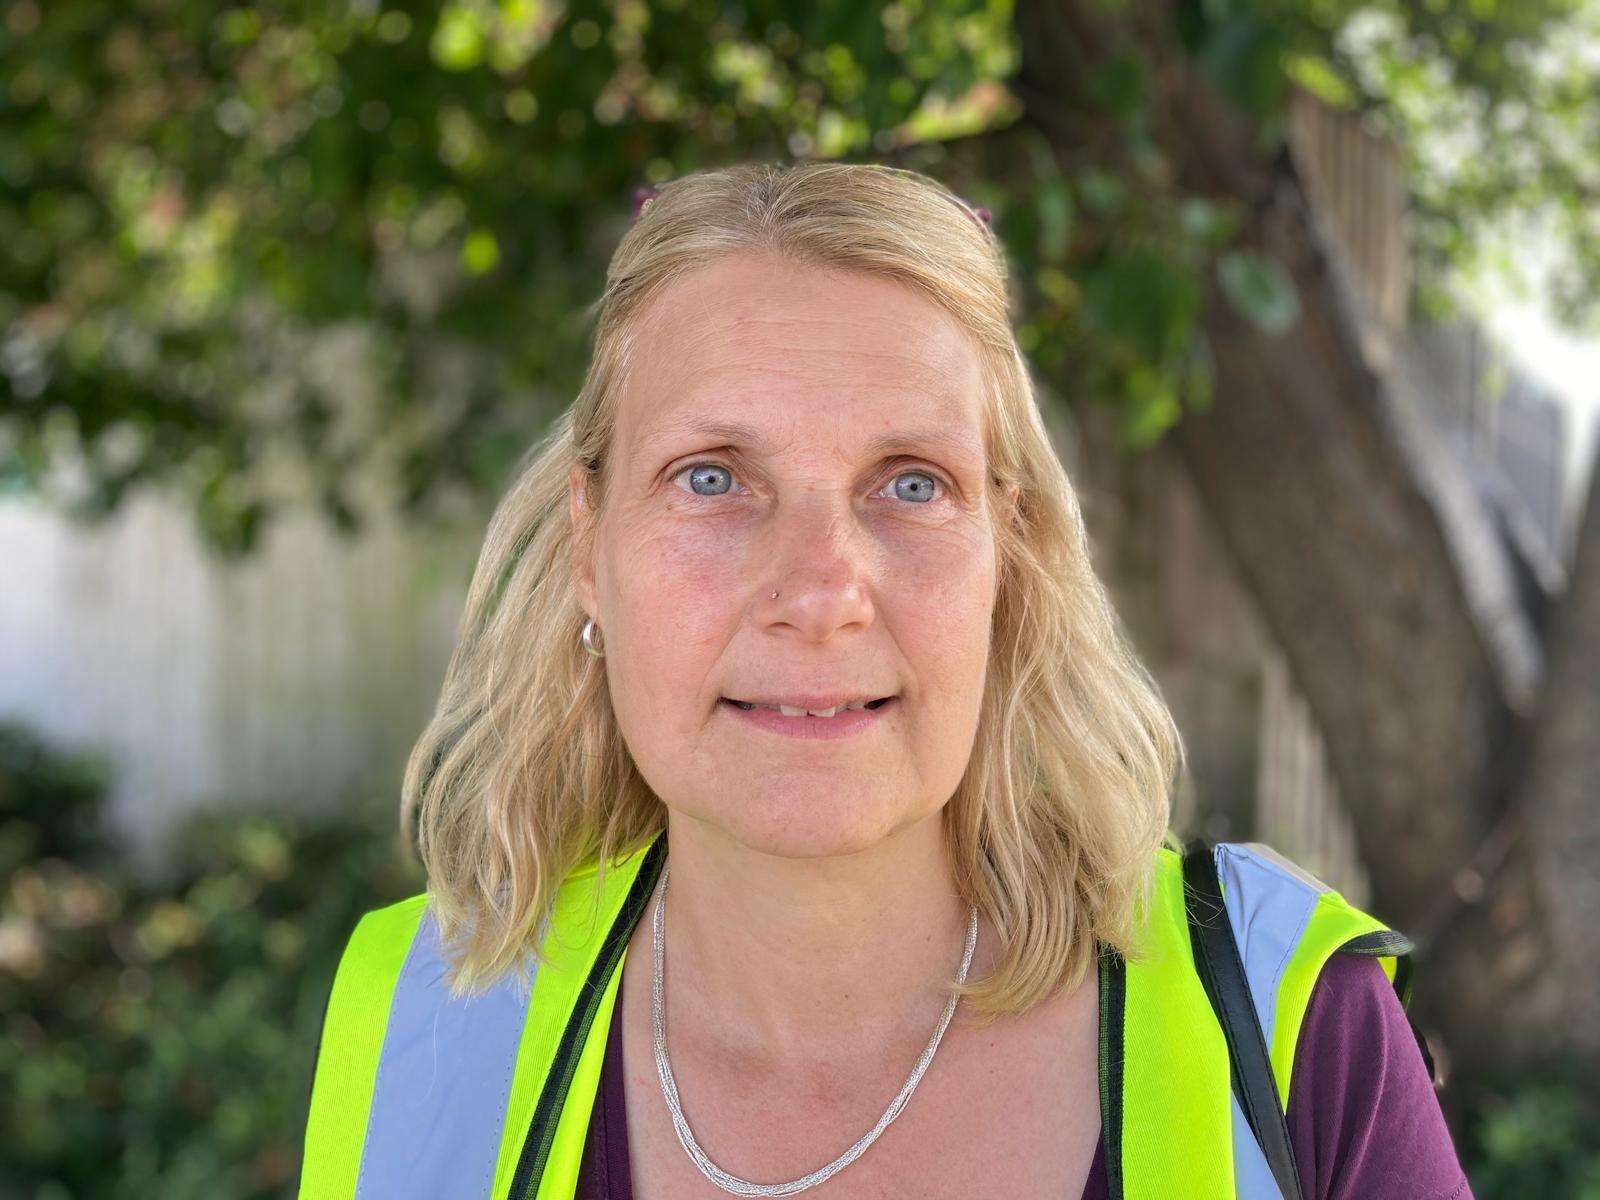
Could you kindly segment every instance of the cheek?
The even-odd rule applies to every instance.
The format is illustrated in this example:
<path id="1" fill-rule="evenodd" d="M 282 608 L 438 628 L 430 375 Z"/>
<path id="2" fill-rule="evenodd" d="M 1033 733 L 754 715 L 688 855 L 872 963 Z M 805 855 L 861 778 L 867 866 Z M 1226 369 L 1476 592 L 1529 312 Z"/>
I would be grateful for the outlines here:
<path id="1" fill-rule="evenodd" d="M 670 513 L 637 517 L 615 540 L 610 554 L 612 598 L 630 611 L 643 612 L 657 625 L 669 625 L 670 641 L 677 642 L 679 635 L 697 624 L 713 623 L 741 602 L 749 557 L 761 544 L 758 530 L 737 528 L 731 521 L 673 519 Z"/>
<path id="2" fill-rule="evenodd" d="M 610 665 L 619 683 L 626 683 L 636 697 L 659 695 L 658 704 L 672 703 L 672 711 L 687 715 L 684 697 L 691 694 L 712 666 L 711 659 L 726 639 L 725 626 L 738 601 L 738 560 L 725 537 L 707 538 L 705 530 L 689 531 L 658 523 L 641 525 L 613 542 L 606 560 L 604 591 L 623 653 Z M 628 664 L 652 664 L 645 678 L 627 677 Z"/>
<path id="3" fill-rule="evenodd" d="M 638 548 L 638 556 L 644 567 L 634 585 L 660 603 L 673 624 L 714 621 L 739 604 L 747 557 L 755 539 L 742 539 L 708 525 L 684 527 L 663 522 L 658 533 Z"/>
<path id="4" fill-rule="evenodd" d="M 918 740 L 936 755 L 965 753 L 980 716 L 991 643 L 995 565 L 991 547 L 978 543 L 957 552 L 926 556 L 906 556 L 894 580 L 883 592 L 893 611 L 885 614 L 908 663 L 920 703 L 914 707 L 919 722 L 926 722 L 926 735 Z"/>
<path id="5" fill-rule="evenodd" d="M 992 544 L 974 534 L 961 533 L 915 545 L 892 545 L 887 555 L 884 594 L 891 597 L 903 620 L 915 620 L 929 629 L 929 636 L 960 657 L 970 649 L 987 647 L 996 570 Z"/>

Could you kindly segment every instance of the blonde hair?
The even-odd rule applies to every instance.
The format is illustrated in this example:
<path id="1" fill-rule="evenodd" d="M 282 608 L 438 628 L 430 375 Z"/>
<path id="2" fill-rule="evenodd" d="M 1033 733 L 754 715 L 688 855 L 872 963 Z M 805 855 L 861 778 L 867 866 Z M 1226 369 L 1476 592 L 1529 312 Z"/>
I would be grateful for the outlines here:
<path id="1" fill-rule="evenodd" d="M 562 881 L 579 865 L 608 862 L 642 847 L 665 827 L 666 810 L 635 767 L 610 706 L 601 664 L 579 646 L 585 615 L 571 585 L 573 530 L 568 511 L 568 472 L 581 463 L 596 507 L 602 503 L 606 460 L 635 335 L 647 302 L 671 281 L 729 254 L 773 251 L 799 264 L 864 272 L 900 281 L 954 316 L 979 348 L 987 397 L 987 451 L 998 566 L 991 650 L 979 725 L 966 773 L 943 811 L 953 875 L 963 896 L 990 919 L 1004 946 L 995 970 L 963 986 L 966 1005 L 979 1020 L 1024 1011 L 1093 967 L 1097 940 L 1134 957 L 1137 925 L 1150 898 L 1157 849 L 1168 836 L 1172 786 L 1183 755 L 1178 731 L 1154 681 L 1125 639 L 1106 591 L 1094 572 L 1077 498 L 1047 434 L 1012 326 L 1006 258 L 997 240 L 952 191 L 924 175 L 875 165 L 826 163 L 746 164 L 692 174 L 664 184 L 618 244 L 599 302 L 592 362 L 578 398 L 531 451 L 490 521 L 437 709 L 410 756 L 403 785 L 401 828 L 415 815 L 417 839 L 458 996 L 523 966 Z"/>

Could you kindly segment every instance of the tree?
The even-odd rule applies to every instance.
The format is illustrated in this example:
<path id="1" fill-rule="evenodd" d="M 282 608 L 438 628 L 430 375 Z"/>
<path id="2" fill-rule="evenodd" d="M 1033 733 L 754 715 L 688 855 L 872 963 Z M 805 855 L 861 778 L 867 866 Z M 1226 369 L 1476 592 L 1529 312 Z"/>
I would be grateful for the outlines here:
<path id="1" fill-rule="evenodd" d="M 1282 144 L 1285 98 L 1298 85 L 1385 123 L 1411 152 L 1424 300 L 1437 302 L 1450 269 L 1473 254 L 1475 220 L 1540 206 L 1570 248 L 1560 294 L 1573 320 L 1594 314 L 1600 247 L 1593 66 L 1565 50 L 1596 18 L 1575 0 L 1157 0 L 1022 0 L 978 6 L 919 0 L 872 6 L 761 2 L 456 0 L 432 6 L 303 0 L 220 11 L 198 0 L 13 2 L 0 41 L 0 309 L 6 481 L 48 488 L 52 463 L 71 450 L 89 464 L 78 507 L 103 513 L 143 478 L 177 482 L 218 544 L 245 549 L 277 503 L 258 466 L 288 442 L 335 518 L 358 521 L 349 482 L 364 463 L 382 460 L 415 511 L 457 483 L 493 488 L 530 437 L 573 393 L 583 364 L 583 314 L 627 212 L 629 187 L 729 159 L 810 155 L 889 159 L 937 174 L 994 212 L 1024 299 L 1018 333 L 1059 395 L 1115 404 L 1130 444 L 1172 438 L 1322 726 L 1386 918 L 1425 934 L 1432 1012 L 1456 1058 L 1478 1070 L 1570 1056 L 1600 1067 L 1598 805 L 1587 802 L 1600 752 L 1600 500 L 1591 495 L 1579 556 L 1553 622 L 1515 581 L 1519 567 L 1453 461 L 1408 424 L 1399 373 L 1354 296 Z M 377 385 L 363 401 L 316 373 L 303 350 L 316 332 L 356 327 Z"/>
<path id="2" fill-rule="evenodd" d="M 1288 158 L 1271 152 L 1268 126 L 1282 108 L 1275 93 L 1262 105 L 1248 91 L 1282 84 L 1246 69 L 1208 70 L 1218 45 L 1278 38 L 1280 55 L 1307 35 L 1294 25 L 1240 32 L 1237 17 L 1185 29 L 1181 7 L 1170 25 L 1139 26 L 1089 4 L 1022 5 L 1022 90 L 1032 109 L 1051 113 L 1063 131 L 1094 104 L 1062 59 L 1075 50 L 1147 63 L 1153 87 L 1143 113 L 1182 193 L 1229 199 L 1245 211 L 1236 240 L 1288 273 L 1299 316 L 1279 323 L 1228 299 L 1224 273 L 1210 279 L 1198 326 L 1214 357 L 1218 402 L 1177 422 L 1174 443 L 1305 692 L 1325 739 L 1382 911 L 1427 935 L 1431 1006 L 1455 1058 L 1477 1070 L 1578 1056 L 1600 1064 L 1600 1015 L 1592 1001 L 1600 971 L 1599 889 L 1592 854 L 1600 849 L 1600 817 L 1587 799 L 1600 766 L 1600 664 L 1596 664 L 1600 505 L 1593 486 L 1578 560 L 1559 617 L 1546 629 L 1515 584 L 1518 568 L 1456 460 L 1421 432 L 1399 394 L 1408 384 L 1344 277 Z M 1457 82 L 1492 110 L 1514 76 L 1514 41 L 1486 47 L 1492 5 L 1423 8 L 1448 19 L 1425 37 L 1466 39 Z M 1445 187 L 1467 215 L 1484 208 Z M 1515 21 L 1557 16 L 1519 6 Z"/>

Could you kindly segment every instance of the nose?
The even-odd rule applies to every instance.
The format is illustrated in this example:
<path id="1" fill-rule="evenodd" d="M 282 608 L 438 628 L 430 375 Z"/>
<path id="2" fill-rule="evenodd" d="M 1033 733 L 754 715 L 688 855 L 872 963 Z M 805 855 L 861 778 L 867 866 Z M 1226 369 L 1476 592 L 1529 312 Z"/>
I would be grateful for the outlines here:
<path id="1" fill-rule="evenodd" d="M 783 503 L 775 515 L 770 545 L 775 549 L 767 571 L 761 577 L 756 611 L 762 625 L 776 632 L 787 631 L 808 641 L 825 642 L 837 633 L 865 629 L 874 617 L 871 590 L 873 551 L 847 503 L 816 491 Z"/>

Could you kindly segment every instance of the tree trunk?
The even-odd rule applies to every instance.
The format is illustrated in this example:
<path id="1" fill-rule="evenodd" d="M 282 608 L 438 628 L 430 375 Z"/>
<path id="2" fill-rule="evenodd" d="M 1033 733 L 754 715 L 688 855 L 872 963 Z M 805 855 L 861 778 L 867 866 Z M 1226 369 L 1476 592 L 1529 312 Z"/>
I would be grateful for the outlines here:
<path id="1" fill-rule="evenodd" d="M 1577 1053 L 1600 1068 L 1600 796 L 1600 501 L 1594 487 L 1573 579 L 1547 648 L 1516 561 L 1468 476 L 1463 450 L 1423 422 L 1404 367 L 1348 279 L 1288 155 L 1264 154 L 1253 122 L 1227 105 L 1185 62 L 1161 56 L 1176 41 L 1168 29 L 1143 49 L 1161 63 L 1151 119 L 1186 191 L 1243 200 L 1248 217 L 1242 240 L 1278 258 L 1299 287 L 1301 318 L 1280 336 L 1264 332 L 1238 314 L 1212 286 L 1202 323 L 1216 363 L 1215 398 L 1209 410 L 1187 414 L 1170 436 L 1321 727 L 1373 886 L 1372 911 L 1419 940 L 1420 984 L 1415 1012 L 1441 1035 L 1447 1055 L 1476 1069 Z M 1081 90 L 1089 69 L 1138 35 L 1134 23 L 1089 0 L 1020 0 L 1016 16 L 1025 61 L 1017 83 L 1031 122 L 1068 158 L 1090 110 Z"/>

